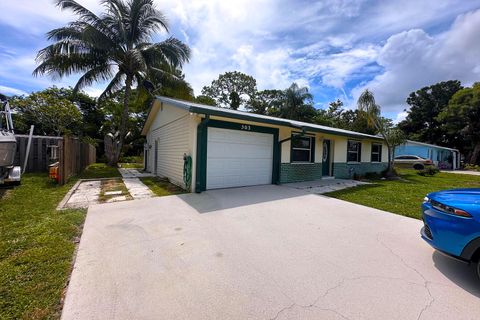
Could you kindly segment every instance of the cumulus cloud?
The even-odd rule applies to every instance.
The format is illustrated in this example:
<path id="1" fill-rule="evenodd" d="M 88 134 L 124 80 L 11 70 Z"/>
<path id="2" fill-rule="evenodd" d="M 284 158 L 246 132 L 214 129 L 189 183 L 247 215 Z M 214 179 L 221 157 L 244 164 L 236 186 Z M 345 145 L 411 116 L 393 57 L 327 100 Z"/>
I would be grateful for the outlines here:
<path id="1" fill-rule="evenodd" d="M 406 107 L 405 100 L 409 93 L 419 88 L 439 82 L 454 79 L 461 80 L 463 84 L 468 85 L 480 79 L 480 42 L 478 42 L 478 31 L 480 27 L 480 10 L 461 15 L 456 19 L 449 30 L 441 34 L 433 36 L 420 29 L 414 29 L 396 34 L 389 38 L 378 54 L 377 63 L 384 68 L 384 72 L 376 76 L 370 81 L 356 88 L 352 93 L 355 99 L 366 87 L 373 91 L 379 103 L 385 111 L 394 111 L 399 112 Z"/>

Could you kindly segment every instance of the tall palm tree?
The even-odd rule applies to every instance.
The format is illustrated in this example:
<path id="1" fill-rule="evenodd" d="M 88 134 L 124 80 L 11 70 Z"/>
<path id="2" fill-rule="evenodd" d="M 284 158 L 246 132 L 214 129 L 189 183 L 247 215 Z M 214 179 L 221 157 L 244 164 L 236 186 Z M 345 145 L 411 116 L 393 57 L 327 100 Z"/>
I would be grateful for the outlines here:
<path id="1" fill-rule="evenodd" d="M 359 96 L 357 103 L 357 108 L 361 116 L 364 116 L 367 120 L 367 125 L 374 127 L 379 134 L 383 137 L 388 150 L 388 157 L 387 176 L 395 176 L 393 168 L 393 159 L 395 147 L 405 142 L 405 138 L 403 134 L 399 129 L 390 127 L 385 120 L 381 116 L 381 107 L 376 102 L 373 93 L 367 89 Z"/>
<path id="2" fill-rule="evenodd" d="M 70 10 L 77 15 L 78 19 L 61 28 L 55 29 L 47 33 L 47 39 L 55 42 L 39 51 L 36 58 L 39 64 L 32 74 L 36 75 L 45 74 L 57 79 L 77 73 L 82 73 L 74 89 L 75 91 L 99 81 L 110 81 L 99 98 L 100 100 L 125 87 L 125 91 L 118 144 L 110 165 L 116 165 L 124 142 L 129 111 L 128 104 L 133 84 L 141 85 L 146 78 L 151 76 L 162 77 L 176 77 L 168 71 L 179 68 L 190 59 L 190 49 L 178 39 L 172 37 L 157 43 L 152 42 L 152 35 L 161 30 L 168 31 L 168 24 L 163 14 L 155 8 L 153 0 L 100 0 L 105 10 L 101 15 L 97 15 L 73 0 L 56 0 L 57 6 L 64 10 Z"/>
<path id="3" fill-rule="evenodd" d="M 284 91 L 283 102 L 278 115 L 284 118 L 295 120 L 311 122 L 312 119 L 315 114 L 315 110 L 312 105 L 313 101 L 313 96 L 309 92 L 307 87 L 299 87 L 295 82 L 291 86 Z"/>

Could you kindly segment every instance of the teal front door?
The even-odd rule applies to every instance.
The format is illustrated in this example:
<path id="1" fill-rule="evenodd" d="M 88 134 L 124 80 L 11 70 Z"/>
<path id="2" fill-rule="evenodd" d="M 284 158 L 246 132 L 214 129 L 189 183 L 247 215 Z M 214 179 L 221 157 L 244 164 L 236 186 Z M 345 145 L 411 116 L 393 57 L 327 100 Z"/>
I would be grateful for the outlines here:
<path id="1" fill-rule="evenodd" d="M 330 157 L 331 151 L 330 153 L 331 145 L 330 140 L 324 140 L 323 143 L 322 163 L 322 176 L 331 176 L 331 167 L 330 163 L 331 155 Z"/>

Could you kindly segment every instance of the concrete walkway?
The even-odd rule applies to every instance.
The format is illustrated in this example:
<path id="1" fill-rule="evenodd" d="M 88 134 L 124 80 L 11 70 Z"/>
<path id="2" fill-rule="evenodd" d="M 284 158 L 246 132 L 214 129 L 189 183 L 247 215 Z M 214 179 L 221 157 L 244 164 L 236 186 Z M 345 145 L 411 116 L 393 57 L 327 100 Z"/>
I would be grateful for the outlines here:
<path id="1" fill-rule="evenodd" d="M 131 178 L 148 177 L 152 177 L 155 175 L 147 172 L 141 172 L 137 169 L 131 168 L 118 168 L 118 170 L 124 179 L 125 178 Z"/>
<path id="2" fill-rule="evenodd" d="M 154 196 L 153 192 L 138 178 L 141 177 L 150 177 L 154 176 L 153 174 L 140 172 L 136 169 L 124 168 L 120 168 L 118 169 L 122 176 L 123 181 L 131 196 L 135 199 L 142 199 L 149 198 Z"/>
<path id="3" fill-rule="evenodd" d="M 306 320 L 331 319 L 447 320 L 476 319 L 480 314 L 480 285 L 471 267 L 452 260 L 436 252 L 420 238 L 421 221 L 283 186 L 263 186 L 206 191 L 200 194 L 187 194 L 90 206 L 62 313 L 62 320 L 159 319 L 169 320 L 246 319 Z"/>
<path id="4" fill-rule="evenodd" d="M 291 183 L 283 184 L 283 186 L 287 187 L 301 190 L 309 193 L 318 194 L 322 194 L 335 191 L 353 187 L 361 185 L 369 184 L 370 183 L 360 181 L 343 179 L 324 179 L 320 180 L 310 181 L 305 182 Z"/>
<path id="5" fill-rule="evenodd" d="M 99 197 L 101 190 L 101 181 L 96 180 L 94 181 L 82 181 L 72 187 L 71 191 L 66 195 L 64 199 L 59 205 L 58 209 L 79 208 L 88 208 L 90 205 L 99 203 Z"/>

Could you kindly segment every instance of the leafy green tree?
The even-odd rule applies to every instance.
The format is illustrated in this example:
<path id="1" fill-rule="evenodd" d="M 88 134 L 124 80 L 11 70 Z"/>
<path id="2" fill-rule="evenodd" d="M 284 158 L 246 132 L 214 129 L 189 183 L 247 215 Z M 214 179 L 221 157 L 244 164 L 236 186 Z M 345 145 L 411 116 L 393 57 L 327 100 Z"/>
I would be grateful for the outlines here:
<path id="1" fill-rule="evenodd" d="M 198 103 L 212 106 L 216 106 L 216 101 L 212 98 L 208 96 L 203 95 L 199 95 L 193 100 Z"/>
<path id="2" fill-rule="evenodd" d="M 274 114 L 278 112 L 282 104 L 285 99 L 285 92 L 281 90 L 264 90 L 257 92 L 254 99 L 252 99 L 250 104 L 246 106 L 246 109 L 251 112 L 264 115 L 270 115 Z"/>
<path id="3" fill-rule="evenodd" d="M 434 144 L 449 145 L 449 138 L 444 128 L 439 121 L 437 117 L 447 106 L 453 95 L 462 88 L 460 81 L 456 80 L 449 80 L 451 81 L 440 82 L 436 84 L 422 88 L 410 94 L 406 101 L 410 108 L 406 119 L 400 122 L 398 126 L 411 139 Z"/>
<path id="4" fill-rule="evenodd" d="M 217 106 L 236 110 L 240 107 L 246 107 L 251 101 L 254 98 L 257 91 L 256 81 L 253 77 L 237 71 L 228 72 L 221 74 L 217 80 L 212 81 L 211 85 L 203 87 L 201 94 L 215 100 Z"/>
<path id="5" fill-rule="evenodd" d="M 454 146 L 460 149 L 461 152 L 466 154 L 468 161 L 472 164 L 480 164 L 480 83 L 476 83 L 470 88 L 465 88 L 458 91 L 454 94 L 447 107 L 441 112 L 437 118 L 449 135 L 455 136 L 456 140 Z"/>
<path id="6" fill-rule="evenodd" d="M 388 160 L 387 175 L 390 176 L 396 175 L 393 169 L 393 156 L 395 147 L 403 143 L 405 139 L 403 133 L 396 129 L 391 128 L 390 124 L 381 117 L 381 107 L 376 104 L 373 93 L 366 89 L 360 96 L 357 102 L 357 107 L 360 114 L 362 116 L 366 119 L 368 125 L 374 127 L 383 138 L 388 150 Z"/>
<path id="7" fill-rule="evenodd" d="M 125 87 L 123 106 L 119 129 L 118 142 L 118 147 L 110 163 L 112 166 L 117 163 L 124 143 L 129 115 L 129 104 L 132 87 L 135 83 L 141 85 L 148 75 L 157 74 L 161 76 L 168 74 L 165 70 L 165 64 L 176 70 L 189 60 L 190 50 L 186 45 L 177 39 L 171 37 L 161 42 L 152 42 L 152 35 L 159 30 L 164 30 L 168 32 L 168 25 L 163 14 L 155 8 L 153 0 L 131 0 L 127 2 L 120 0 L 102 0 L 105 9 L 104 13 L 99 16 L 73 0 L 56 0 L 57 5 L 63 10 L 70 10 L 78 16 L 77 20 L 63 27 L 52 30 L 47 34 L 48 39 L 55 42 L 38 52 L 37 59 L 40 63 L 34 71 L 34 75 L 45 74 L 59 78 L 76 73 L 83 73 L 74 89 L 76 91 L 97 81 L 111 80 L 100 98 L 110 95 L 121 88 Z"/>
<path id="8" fill-rule="evenodd" d="M 312 121 L 316 114 L 316 110 L 313 106 L 313 96 L 309 92 L 307 87 L 300 87 L 294 82 L 290 87 L 285 90 L 283 100 L 279 109 L 274 115 L 284 118 L 289 119 L 307 122 L 312 122 Z"/>
<path id="9" fill-rule="evenodd" d="M 78 107 L 71 101 L 65 97 L 65 93 L 59 89 L 54 87 L 37 92 L 31 94 L 25 97 L 12 97 L 9 102 L 16 114 L 14 115 L 17 132 L 22 132 L 26 133 L 31 125 L 35 125 L 35 132 L 45 135 L 52 135 L 59 136 L 67 134 L 78 134 L 80 131 L 80 126 L 82 122 L 82 115 Z"/>

